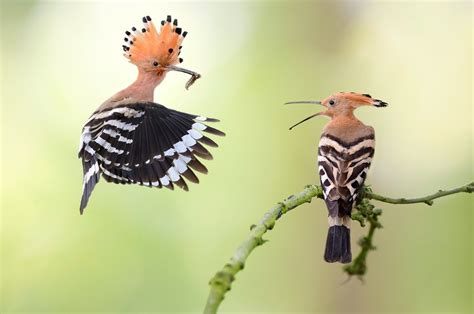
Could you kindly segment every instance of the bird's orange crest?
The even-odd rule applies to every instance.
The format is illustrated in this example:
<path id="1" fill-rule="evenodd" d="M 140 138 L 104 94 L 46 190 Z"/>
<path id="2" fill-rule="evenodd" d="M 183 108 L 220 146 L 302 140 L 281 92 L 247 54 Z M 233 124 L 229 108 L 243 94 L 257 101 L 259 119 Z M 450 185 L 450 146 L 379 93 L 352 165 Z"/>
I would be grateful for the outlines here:
<path id="1" fill-rule="evenodd" d="M 335 94 L 336 97 L 340 97 L 349 100 L 354 103 L 356 104 L 363 105 L 372 105 L 378 107 L 383 107 L 387 106 L 387 103 L 383 101 L 378 99 L 374 99 L 371 95 L 367 94 L 363 94 L 352 92 L 341 92 L 337 94 Z M 332 97 L 334 96 L 329 96 L 328 99 Z"/>
<path id="2" fill-rule="evenodd" d="M 372 97 L 368 94 L 361 94 L 353 92 L 340 92 L 338 96 L 341 97 L 342 97 L 357 103 L 366 103 L 368 104 L 372 102 Z"/>
<path id="3" fill-rule="evenodd" d="M 188 32 L 182 30 L 178 25 L 177 19 L 172 20 L 169 14 L 166 20 L 162 20 L 159 32 L 151 20 L 150 16 L 146 16 L 142 18 L 143 24 L 142 28 L 138 29 L 136 27 L 132 27 L 131 31 L 126 31 L 125 44 L 122 46 L 124 51 L 124 56 L 130 60 L 130 62 L 140 67 L 147 68 L 160 66 L 164 67 L 182 62 L 183 59 L 179 58 L 181 47 L 181 43 Z"/>
<path id="4" fill-rule="evenodd" d="M 312 115 L 290 127 L 290 130 L 296 126 L 308 120 L 321 115 L 333 118 L 336 116 L 352 114 L 355 109 L 361 106 L 370 105 L 377 107 L 385 107 L 389 104 L 381 100 L 372 98 L 372 96 L 368 94 L 362 94 L 351 92 L 339 92 L 331 95 L 321 101 L 290 101 L 285 104 L 317 104 L 326 107 L 326 110 Z"/>

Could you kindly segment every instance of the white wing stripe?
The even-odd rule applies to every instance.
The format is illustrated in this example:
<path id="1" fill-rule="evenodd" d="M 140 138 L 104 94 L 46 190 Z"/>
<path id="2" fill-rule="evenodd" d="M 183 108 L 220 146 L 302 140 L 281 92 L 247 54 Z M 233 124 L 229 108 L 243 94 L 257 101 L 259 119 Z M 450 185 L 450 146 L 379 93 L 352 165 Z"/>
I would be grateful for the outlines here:
<path id="1" fill-rule="evenodd" d="M 105 122 L 105 125 L 109 125 L 114 126 L 121 129 L 129 131 L 134 131 L 138 126 L 138 124 L 133 124 L 125 123 L 119 120 L 109 120 Z"/>
<path id="2" fill-rule="evenodd" d="M 133 141 L 133 140 L 122 136 L 122 135 L 114 130 L 110 129 L 105 129 L 104 128 L 103 133 L 108 134 L 112 137 L 116 138 L 118 135 L 118 141 L 127 143 L 128 144 L 132 143 Z"/>
<path id="3" fill-rule="evenodd" d="M 190 133 L 188 134 L 192 136 L 192 138 L 197 139 L 203 138 L 202 137 L 203 135 L 197 131 L 193 129 L 191 129 L 186 132 Z"/>
<path id="4" fill-rule="evenodd" d="M 198 131 L 202 131 L 206 129 L 207 127 L 207 126 L 201 123 L 194 123 L 192 126 L 192 128 L 198 130 Z"/>
<path id="5" fill-rule="evenodd" d="M 112 173 L 105 168 L 103 167 L 101 167 L 101 168 L 104 173 L 105 174 L 110 177 L 121 181 L 131 182 L 135 182 L 133 181 L 134 180 L 128 179 L 124 177 L 119 176 Z"/>
<path id="6" fill-rule="evenodd" d="M 182 153 L 187 151 L 186 145 L 182 142 L 184 141 L 181 141 L 177 142 L 177 143 L 173 145 L 174 149 L 179 153 Z"/>
<path id="7" fill-rule="evenodd" d="M 375 141 L 372 139 L 367 139 L 353 146 L 348 149 L 348 154 L 353 154 L 363 148 L 374 148 L 375 144 Z"/>
<path id="8" fill-rule="evenodd" d="M 180 178 L 180 176 L 177 170 L 176 170 L 173 166 L 168 169 L 167 173 L 172 182 L 175 182 L 179 180 Z"/>
<path id="9" fill-rule="evenodd" d="M 332 163 L 334 163 L 338 165 L 339 165 L 339 161 L 335 159 L 334 158 L 333 156 L 329 155 L 321 156 L 320 154 L 318 157 L 318 163 L 319 161 L 323 161 L 328 162 L 332 167 Z"/>
<path id="10" fill-rule="evenodd" d="M 97 155 L 96 154 L 97 158 L 103 162 L 108 165 L 111 164 L 111 161 L 98 154 Z"/>
<path id="11" fill-rule="evenodd" d="M 372 158 L 366 158 L 361 160 L 357 163 L 350 167 L 347 172 L 347 179 L 349 179 L 350 178 L 352 174 L 354 169 L 358 166 L 364 163 L 368 163 L 370 164 L 372 160 Z M 362 170 L 361 173 L 362 175 Z M 359 175 L 360 177 L 360 174 Z"/>
<path id="12" fill-rule="evenodd" d="M 196 141 L 191 135 L 187 134 L 182 137 L 182 140 L 187 147 L 190 147 L 196 144 Z"/>
<path id="13" fill-rule="evenodd" d="M 169 185 L 170 181 L 169 177 L 166 175 L 162 177 L 158 180 L 160 181 L 162 185 L 166 186 Z"/>
<path id="14" fill-rule="evenodd" d="M 183 160 L 183 163 L 184 161 L 187 165 L 192 159 L 192 158 L 187 156 L 181 155 L 180 155 L 179 159 Z"/>
<path id="15" fill-rule="evenodd" d="M 86 124 L 93 120 L 103 119 L 112 115 L 115 113 L 120 113 L 124 115 L 126 117 L 130 117 L 137 118 L 142 116 L 146 113 L 143 111 L 139 111 L 131 108 L 125 107 L 120 107 L 122 108 L 117 108 L 110 110 L 104 111 L 93 115 L 87 120 Z"/>
<path id="16" fill-rule="evenodd" d="M 320 140 L 319 147 L 325 146 L 329 146 L 335 149 L 338 153 L 352 154 L 358 151 L 363 148 L 367 147 L 374 148 L 375 144 L 375 143 L 374 139 L 368 139 L 364 140 L 349 148 L 346 148 L 341 145 L 336 141 L 333 140 L 327 137 L 322 137 Z"/>
<path id="17" fill-rule="evenodd" d="M 93 175 L 99 172 L 99 165 L 97 161 L 88 169 L 88 170 L 84 176 L 83 181 L 85 186 L 90 179 Z"/>
<path id="18" fill-rule="evenodd" d="M 96 153 L 95 150 L 88 145 L 85 147 L 85 151 L 89 153 L 90 155 L 94 155 Z"/>
<path id="19" fill-rule="evenodd" d="M 173 163 L 176 170 L 177 168 L 178 173 L 183 173 L 187 170 L 187 166 L 185 162 L 180 158 L 173 160 Z"/>
<path id="20" fill-rule="evenodd" d="M 89 143 L 91 139 L 90 127 L 88 126 L 86 126 L 83 131 L 81 135 L 80 140 L 79 152 L 81 151 L 83 147 Z"/>
<path id="21" fill-rule="evenodd" d="M 171 148 L 166 151 L 164 153 L 165 156 L 173 156 L 175 152 L 176 151 L 172 148 Z"/>
<path id="22" fill-rule="evenodd" d="M 98 137 L 95 141 L 97 144 L 105 148 L 108 152 L 112 153 L 121 154 L 125 151 L 124 150 L 120 150 L 114 147 L 108 142 L 104 139 L 100 137 Z"/>

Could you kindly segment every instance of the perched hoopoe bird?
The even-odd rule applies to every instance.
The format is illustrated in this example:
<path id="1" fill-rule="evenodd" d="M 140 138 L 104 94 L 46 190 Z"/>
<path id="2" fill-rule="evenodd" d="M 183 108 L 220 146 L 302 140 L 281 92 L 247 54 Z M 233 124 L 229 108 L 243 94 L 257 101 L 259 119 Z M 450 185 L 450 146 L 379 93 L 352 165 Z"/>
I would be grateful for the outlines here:
<path id="1" fill-rule="evenodd" d="M 302 103 L 319 104 L 327 108 L 325 111 L 317 113 L 292 126 L 290 130 L 297 125 L 316 116 L 322 115 L 331 118 L 330 122 L 325 126 L 319 142 L 318 155 L 318 168 L 325 201 L 328 211 L 328 218 L 329 226 L 324 256 L 325 262 L 334 262 L 349 263 L 352 259 L 350 239 L 350 233 L 351 211 L 364 182 L 374 154 L 375 144 L 375 134 L 373 128 L 364 124 L 354 116 L 354 109 L 366 105 L 378 107 L 386 107 L 387 103 L 373 98 L 367 94 L 347 93 L 336 93 L 321 101 L 294 101 L 286 104 Z"/>
<path id="2" fill-rule="evenodd" d="M 138 77 L 131 85 L 117 93 L 102 104 L 85 123 L 80 140 L 79 156 L 82 160 L 83 168 L 83 190 L 80 208 L 81 215 L 101 174 L 107 182 L 126 184 L 138 184 L 153 187 L 173 189 L 175 185 L 188 191 L 188 187 L 184 178 L 195 183 L 199 181 L 193 170 L 207 174 L 207 168 L 196 158 L 212 159 L 212 155 L 202 144 L 217 148 L 216 142 L 202 134 L 202 131 L 221 136 L 226 134 L 203 123 L 215 122 L 219 120 L 172 110 L 154 102 L 154 88 L 161 83 L 169 71 L 180 71 L 192 76 L 186 84 L 187 90 L 201 75 L 175 65 L 183 61 L 180 57 L 182 41 L 188 33 L 180 28 L 176 19 L 172 20 L 171 15 L 162 21 L 158 32 L 150 17 L 146 16 L 142 18 L 143 24 L 141 30 L 133 27 L 131 31 L 126 31 L 123 48 L 125 57 L 138 68 Z"/>

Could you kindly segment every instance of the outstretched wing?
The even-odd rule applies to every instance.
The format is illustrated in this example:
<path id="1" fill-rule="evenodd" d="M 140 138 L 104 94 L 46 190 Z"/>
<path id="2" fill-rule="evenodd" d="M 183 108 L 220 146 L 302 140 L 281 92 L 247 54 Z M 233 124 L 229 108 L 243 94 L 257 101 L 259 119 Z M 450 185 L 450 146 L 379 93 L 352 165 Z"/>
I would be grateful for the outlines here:
<path id="1" fill-rule="evenodd" d="M 339 139 L 328 134 L 323 134 L 320 141 L 318 155 L 319 172 L 325 200 L 331 217 L 350 215 L 351 210 L 358 193 L 364 182 L 373 157 L 375 144 L 374 133 L 357 139 L 350 143 L 346 143 Z"/>
<path id="2" fill-rule="evenodd" d="M 225 135 L 220 131 L 207 125 L 203 122 L 216 122 L 217 120 L 172 110 L 152 102 L 136 102 L 102 110 L 93 114 L 87 122 L 83 130 L 79 157 L 83 159 L 84 171 L 84 186 L 88 186 L 89 196 L 97 180 L 92 186 L 89 182 L 88 168 L 92 160 L 96 159 L 100 172 L 106 181 L 125 184 L 138 184 L 159 187 L 173 188 L 174 183 L 187 191 L 187 185 L 183 178 L 197 183 L 198 179 L 193 170 L 206 174 L 207 170 L 196 157 L 200 157 L 204 159 L 212 159 L 212 155 L 203 144 L 213 147 L 217 147 L 217 143 L 201 133 L 204 131 L 216 135 Z"/>

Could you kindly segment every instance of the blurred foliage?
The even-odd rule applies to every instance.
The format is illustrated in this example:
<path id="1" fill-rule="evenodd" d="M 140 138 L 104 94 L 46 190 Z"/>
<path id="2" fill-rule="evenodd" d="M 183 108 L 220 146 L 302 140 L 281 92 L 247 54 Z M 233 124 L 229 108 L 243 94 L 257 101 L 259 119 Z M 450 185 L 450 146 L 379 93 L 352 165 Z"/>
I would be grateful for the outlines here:
<path id="1" fill-rule="evenodd" d="M 385 109 L 366 108 L 357 114 L 364 122 L 376 128 L 377 150 L 368 181 L 380 194 L 392 196 L 419 196 L 442 187 L 453 187 L 473 179 L 472 45 L 472 4 L 468 2 L 243 2 L 55 2 L 1 1 L 1 90 L 2 118 L 1 312 L 199 312 L 203 308 L 208 292 L 208 281 L 248 232 L 248 225 L 260 217 L 262 209 L 318 180 L 315 164 L 317 142 L 325 119 L 317 119 L 289 133 L 288 126 L 319 109 L 311 106 L 283 107 L 283 101 L 322 98 L 335 91 L 366 92 L 391 104 Z M 443 312 L 470 312 L 472 308 L 472 201 L 466 194 L 437 201 L 434 206 L 384 207 L 384 230 L 377 235 L 378 249 L 370 254 L 370 270 L 363 285 L 356 280 L 340 285 L 346 279 L 339 266 L 324 263 L 322 256 L 327 229 L 326 210 L 321 203 L 308 204 L 287 216 L 267 238 L 271 241 L 253 254 L 222 307 L 223 312 Z M 203 75 L 188 92 L 182 87 L 187 77 L 172 72 L 156 92 L 156 101 L 176 109 L 222 119 L 218 127 L 228 134 L 214 152 L 215 160 L 208 163 L 209 173 L 187 193 L 99 183 L 84 216 L 78 216 L 82 169 L 76 154 L 82 124 L 101 102 L 133 80 L 137 71 L 120 55 L 123 31 L 140 23 L 140 17 L 147 14 L 158 20 L 167 14 L 175 16 L 189 33 L 183 45 L 183 65 Z M 365 232 L 355 226 L 353 240 Z"/>

